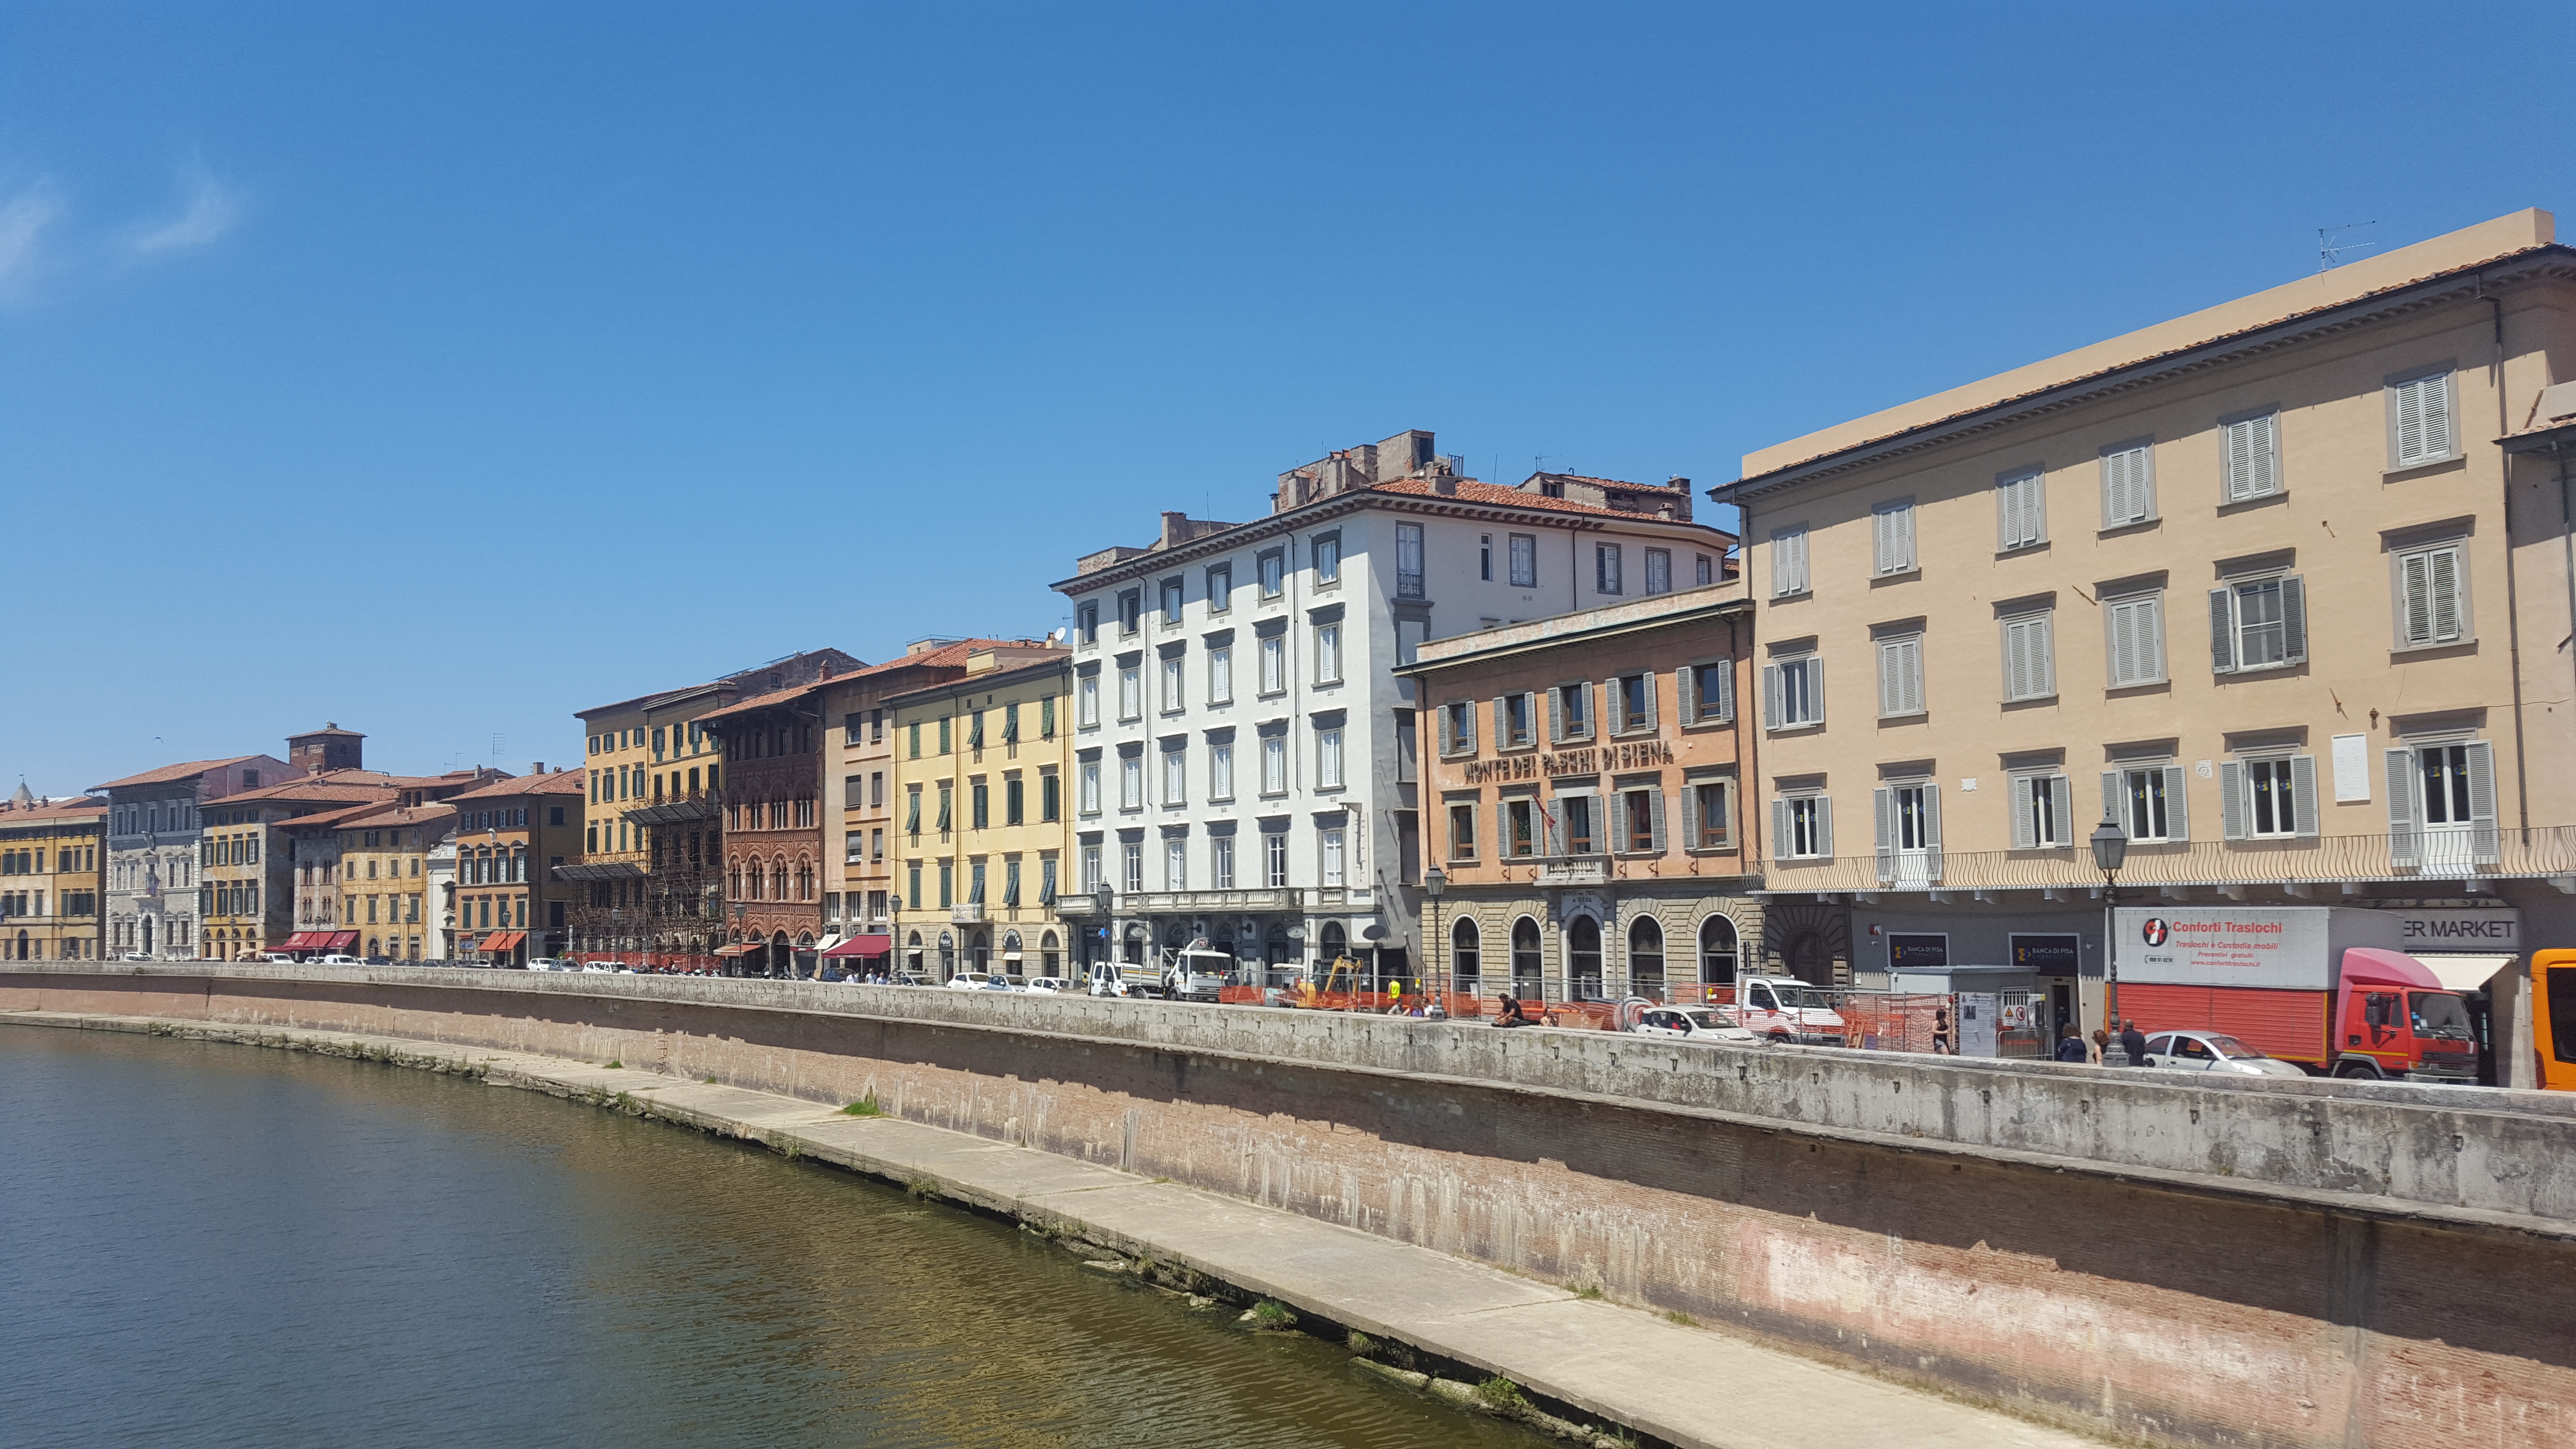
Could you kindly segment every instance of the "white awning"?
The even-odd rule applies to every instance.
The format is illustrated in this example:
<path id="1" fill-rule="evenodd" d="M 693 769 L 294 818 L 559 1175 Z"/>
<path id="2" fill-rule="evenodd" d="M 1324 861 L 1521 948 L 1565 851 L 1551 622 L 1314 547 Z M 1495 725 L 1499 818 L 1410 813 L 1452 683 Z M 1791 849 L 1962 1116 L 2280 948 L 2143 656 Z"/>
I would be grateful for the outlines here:
<path id="1" fill-rule="evenodd" d="M 1000 959 L 1007 962 L 1014 962 L 1023 960 L 1023 953 L 1016 951 L 1009 951 L 1001 954 Z"/>
<path id="2" fill-rule="evenodd" d="M 832 934 L 825 937 L 813 948 L 819 953 L 828 951 L 842 943 L 847 938 L 838 934 Z"/>
<path id="3" fill-rule="evenodd" d="M 2409 953 L 2438 979 L 2444 988 L 2453 991 L 2471 991 L 2485 988 L 2492 978 L 2521 959 L 2518 955 L 2456 955 Z"/>

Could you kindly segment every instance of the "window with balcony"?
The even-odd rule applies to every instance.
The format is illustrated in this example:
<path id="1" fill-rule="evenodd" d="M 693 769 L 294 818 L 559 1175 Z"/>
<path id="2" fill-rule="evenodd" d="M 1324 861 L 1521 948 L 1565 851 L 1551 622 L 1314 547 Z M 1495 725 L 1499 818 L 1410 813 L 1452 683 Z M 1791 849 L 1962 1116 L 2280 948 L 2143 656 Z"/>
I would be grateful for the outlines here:
<path id="1" fill-rule="evenodd" d="M 2223 833 L 2226 839 L 2298 838 L 2316 836 L 2318 829 L 2314 758 L 2307 755 L 2223 761 L 2220 767 Z"/>
<path id="2" fill-rule="evenodd" d="M 2015 773 L 2007 778 L 2013 813 L 2013 845 L 2015 849 L 2063 848 L 2074 843 L 2074 825 L 2068 776 L 2054 772 Z"/>
<path id="3" fill-rule="evenodd" d="M 1266 888 L 1275 889 L 1285 888 L 1288 884 L 1288 839 L 1284 831 L 1266 830 L 1263 835 L 1264 855 L 1264 880 Z"/>
<path id="4" fill-rule="evenodd" d="M 2481 740 L 2447 740 L 2389 748 L 2385 754 L 2391 858 L 2396 865 L 2429 871 L 2460 870 L 2498 862 L 2500 851 L 2492 744 Z"/>
<path id="5" fill-rule="evenodd" d="M 1420 599 L 1425 597 L 1423 528 L 1421 524 L 1399 523 L 1396 528 L 1397 596 L 1401 599 Z"/>
<path id="6" fill-rule="evenodd" d="M 2117 816 L 2133 844 L 2179 842 L 2189 840 L 2186 771 L 2180 766 L 2159 763 L 2130 765 L 2103 772 L 2105 814 Z"/>

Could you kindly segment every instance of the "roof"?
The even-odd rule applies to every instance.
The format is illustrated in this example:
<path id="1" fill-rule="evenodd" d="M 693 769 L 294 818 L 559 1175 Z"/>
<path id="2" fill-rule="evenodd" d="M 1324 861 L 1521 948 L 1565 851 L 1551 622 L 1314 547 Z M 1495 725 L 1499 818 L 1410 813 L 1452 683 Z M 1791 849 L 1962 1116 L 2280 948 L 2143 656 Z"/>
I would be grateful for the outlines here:
<path id="1" fill-rule="evenodd" d="M 228 766 L 264 757 L 254 754 L 176 764 L 103 784 L 92 788 L 103 790 L 176 782 Z"/>
<path id="2" fill-rule="evenodd" d="M 639 708 L 648 713 L 697 695 L 741 689 L 752 677 L 773 670 L 800 672 L 828 664 L 837 678 L 861 671 L 865 662 L 837 648 L 827 648 L 800 652 L 735 671 L 712 680 L 648 694 L 625 700 L 575 711 L 576 718 L 587 720 L 594 716 Z"/>
<path id="3" fill-rule="evenodd" d="M 300 732 L 286 737 L 291 740 L 331 736 L 355 738 L 366 738 L 362 733 L 341 728 L 334 722 L 327 722 L 322 729 Z"/>
<path id="4" fill-rule="evenodd" d="M 1520 488 L 1466 479 L 1454 479 L 1454 492 L 1440 492 L 1429 479 L 1406 478 L 1370 485 L 1350 492 L 1362 494 L 1370 492 L 1446 498 L 1488 506 L 1516 507 L 1642 522 L 1666 522 L 1695 527 L 1706 527 L 1681 520 L 1665 520 L 1632 511 L 1609 508 L 1527 491 Z M 1639 488 L 1648 486 L 1605 481 L 1602 486 L 1619 489 Z"/>
<path id="5" fill-rule="evenodd" d="M 1719 583 L 1595 606 L 1577 611 L 1469 632 L 1421 643 L 1416 663 L 1396 666 L 1392 672 L 1399 676 L 1426 676 L 1463 665 L 1483 664 L 1498 658 L 1562 648 L 1597 648 L 1611 638 L 1665 628 L 1696 626 L 1731 615 L 1750 615 L 1754 607 L 1737 577 Z"/>
<path id="6" fill-rule="evenodd" d="M 884 697 L 887 707 L 900 708 L 924 701 L 980 692 L 1048 672 L 1067 672 L 1072 666 L 1073 651 L 1068 647 L 1052 651 L 1048 656 L 977 674 L 964 675 Z"/>
<path id="7" fill-rule="evenodd" d="M 336 823 L 343 828 L 384 825 L 403 826 L 430 823 L 453 819 L 459 813 L 453 808 L 442 803 L 415 807 L 389 807 L 383 806 L 361 807 L 343 813 Z"/>
<path id="8" fill-rule="evenodd" d="M 0 829 L 47 823 L 62 823 L 103 818 L 109 807 L 107 801 L 86 797 L 77 800 L 53 802 L 40 802 L 28 805 L 0 804 Z"/>
<path id="9" fill-rule="evenodd" d="M 295 817 L 276 823 L 281 829 L 292 829 L 318 827 L 334 829 L 356 817 L 372 813 L 385 807 L 382 800 L 372 800 L 338 808 Z"/>
<path id="10" fill-rule="evenodd" d="M 301 801 L 352 802 L 390 794 L 404 785 L 422 783 L 360 768 L 330 771 L 224 797 L 222 804 L 227 809 L 251 801 Z"/>
<path id="11" fill-rule="evenodd" d="M 2546 211 L 2528 209 L 2186 315 L 1839 424 L 1745 455 L 1741 479 L 1709 490 L 1720 502 L 1853 454 L 2136 369 L 2239 341 L 2513 259 L 2555 249 L 2553 216 Z"/>
<path id="12" fill-rule="evenodd" d="M 523 777 L 505 778 L 477 788 L 446 797 L 450 801 L 512 797 L 539 794 L 565 794 L 579 796 L 587 794 L 586 767 L 574 768 Z"/>
<path id="13" fill-rule="evenodd" d="M 1555 473 L 1542 470 L 1531 474 L 1532 479 L 1586 484 L 1608 489 L 1627 491 L 1648 491 L 1681 494 L 1687 492 L 1687 480 L 1680 484 L 1670 483 L 1659 484 L 1643 483 L 1566 473 Z"/>
<path id="14" fill-rule="evenodd" d="M 812 693 L 834 681 L 824 679 L 744 699 L 697 716 L 696 724 L 712 727 L 718 721 L 755 712 L 799 699 Z"/>

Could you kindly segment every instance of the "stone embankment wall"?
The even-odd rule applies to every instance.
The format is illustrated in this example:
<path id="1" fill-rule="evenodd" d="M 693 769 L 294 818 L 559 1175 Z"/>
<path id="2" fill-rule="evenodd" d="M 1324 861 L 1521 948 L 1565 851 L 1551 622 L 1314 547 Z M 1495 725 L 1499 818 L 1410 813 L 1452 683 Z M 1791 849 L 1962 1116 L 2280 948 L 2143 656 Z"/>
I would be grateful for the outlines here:
<path id="1" fill-rule="evenodd" d="M 2175 1444 L 2549 1447 L 2576 1442 L 2576 1296 L 2552 1285 L 2576 1282 L 2576 1104 L 2540 1094 L 2195 1077 L 1805 1049 L 1691 1047 L 1618 1036 L 1245 1009 L 789 983 L 403 970 L 36 968 L 0 969 L 0 1007 L 368 1032 L 579 1058 L 841 1102 L 871 1093 L 896 1115 L 1182 1182 L 1701 1318 L 1729 1321 L 2045 1415 Z"/>

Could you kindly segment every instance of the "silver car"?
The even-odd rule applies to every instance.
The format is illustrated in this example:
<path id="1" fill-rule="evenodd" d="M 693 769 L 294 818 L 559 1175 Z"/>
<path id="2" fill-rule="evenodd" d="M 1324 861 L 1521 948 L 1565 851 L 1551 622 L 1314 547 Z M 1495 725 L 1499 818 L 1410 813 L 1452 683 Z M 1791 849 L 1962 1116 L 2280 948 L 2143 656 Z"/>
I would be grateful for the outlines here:
<path id="1" fill-rule="evenodd" d="M 2224 1033 L 2194 1030 L 2154 1034 L 2147 1040 L 2145 1065 L 2170 1069 L 2226 1072 L 2238 1074 L 2301 1077 L 2309 1075 L 2296 1064 L 2271 1057 Z"/>

